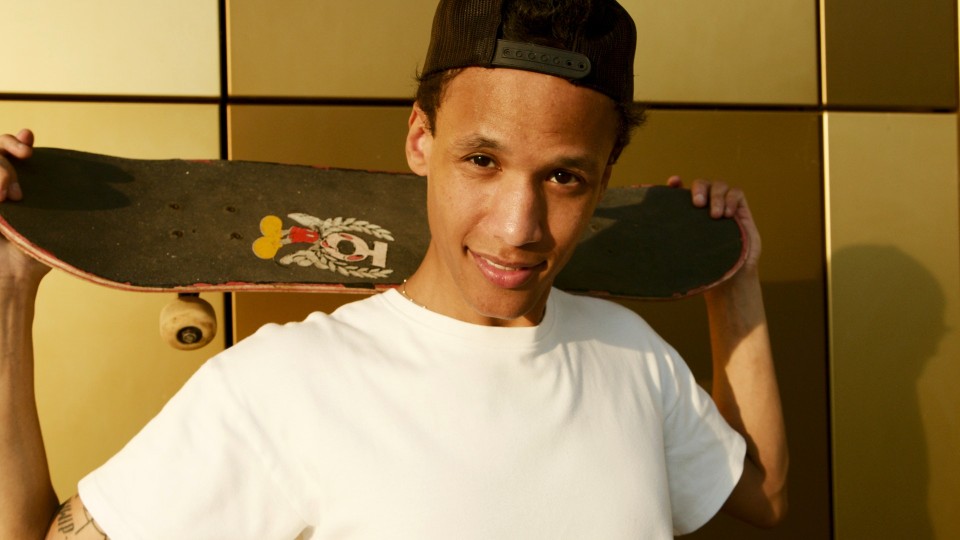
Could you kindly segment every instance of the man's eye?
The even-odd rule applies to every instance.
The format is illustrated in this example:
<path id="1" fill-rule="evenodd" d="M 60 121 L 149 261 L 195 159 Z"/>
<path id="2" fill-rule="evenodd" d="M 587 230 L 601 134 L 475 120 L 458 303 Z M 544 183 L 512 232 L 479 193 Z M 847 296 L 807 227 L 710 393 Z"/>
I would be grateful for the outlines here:
<path id="1" fill-rule="evenodd" d="M 469 156 L 468 160 L 473 164 L 479 167 L 485 168 L 494 166 L 494 160 L 488 156 L 482 155 Z"/>
<path id="2" fill-rule="evenodd" d="M 556 171 L 551 174 L 549 181 L 562 185 L 571 185 L 583 182 L 577 175 L 564 171 Z"/>

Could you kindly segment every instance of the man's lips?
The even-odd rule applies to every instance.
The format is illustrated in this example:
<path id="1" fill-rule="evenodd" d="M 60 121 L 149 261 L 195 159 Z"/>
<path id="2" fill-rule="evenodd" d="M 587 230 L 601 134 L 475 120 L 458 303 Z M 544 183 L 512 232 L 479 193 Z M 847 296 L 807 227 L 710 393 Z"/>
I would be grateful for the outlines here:
<path id="1" fill-rule="evenodd" d="M 483 255 L 470 251 L 472 257 L 483 276 L 495 286 L 511 289 L 520 287 L 525 283 L 547 263 L 543 262 L 514 262 Z"/>

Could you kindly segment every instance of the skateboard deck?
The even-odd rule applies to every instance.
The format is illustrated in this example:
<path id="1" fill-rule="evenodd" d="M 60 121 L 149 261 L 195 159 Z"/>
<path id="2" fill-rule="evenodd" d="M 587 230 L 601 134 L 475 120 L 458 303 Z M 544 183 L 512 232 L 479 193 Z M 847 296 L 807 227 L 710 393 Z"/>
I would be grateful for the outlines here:
<path id="1" fill-rule="evenodd" d="M 52 148 L 36 148 L 32 158 L 14 164 L 26 195 L 21 202 L 0 204 L 0 231 L 42 262 L 98 284 L 126 290 L 191 292 L 240 291 L 369 292 L 398 286 L 416 270 L 429 244 L 426 210 L 426 180 L 415 175 L 235 161 L 137 160 Z M 615 297 L 657 299 L 687 296 L 721 282 L 737 270 L 747 249 L 740 227 L 733 219 L 711 219 L 706 210 L 693 207 L 687 190 L 664 187 L 609 188 L 567 268 L 558 277 L 555 285 L 568 291 Z"/>

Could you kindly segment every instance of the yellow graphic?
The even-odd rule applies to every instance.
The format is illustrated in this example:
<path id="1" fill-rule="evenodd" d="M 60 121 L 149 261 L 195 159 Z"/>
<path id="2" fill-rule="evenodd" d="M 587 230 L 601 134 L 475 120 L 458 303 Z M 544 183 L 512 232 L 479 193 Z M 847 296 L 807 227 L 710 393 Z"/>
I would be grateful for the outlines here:
<path id="1" fill-rule="evenodd" d="M 252 247 L 255 254 L 262 259 L 273 259 L 283 244 L 281 239 L 282 235 L 282 221 L 279 217 L 272 215 L 268 215 L 261 220 L 260 225 L 260 229 L 263 236 L 259 238 L 254 242 Z"/>

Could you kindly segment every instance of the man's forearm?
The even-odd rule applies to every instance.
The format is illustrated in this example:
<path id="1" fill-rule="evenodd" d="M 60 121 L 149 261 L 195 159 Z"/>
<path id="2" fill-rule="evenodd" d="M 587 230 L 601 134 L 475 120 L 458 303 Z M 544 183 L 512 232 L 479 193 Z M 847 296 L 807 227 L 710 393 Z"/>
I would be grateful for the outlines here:
<path id="1" fill-rule="evenodd" d="M 19 290 L 0 290 L 0 383 L 0 538 L 43 538 L 57 509 L 58 501 L 52 486 L 41 433 L 35 399 L 32 330 L 34 308 L 32 295 Z"/>
<path id="2" fill-rule="evenodd" d="M 772 524 L 780 520 L 786 508 L 786 485 L 788 458 L 785 430 L 761 290 L 756 270 L 747 270 L 709 293 L 707 297 L 714 365 L 713 397 L 718 407 L 731 426 L 745 437 L 747 444 L 747 461 L 743 484 L 749 484 L 738 495 L 748 492 L 750 496 L 745 505 L 748 512 L 760 516 L 747 518 L 762 524 Z"/>

